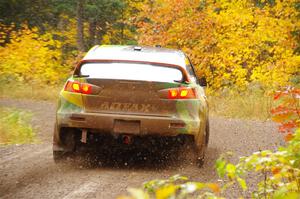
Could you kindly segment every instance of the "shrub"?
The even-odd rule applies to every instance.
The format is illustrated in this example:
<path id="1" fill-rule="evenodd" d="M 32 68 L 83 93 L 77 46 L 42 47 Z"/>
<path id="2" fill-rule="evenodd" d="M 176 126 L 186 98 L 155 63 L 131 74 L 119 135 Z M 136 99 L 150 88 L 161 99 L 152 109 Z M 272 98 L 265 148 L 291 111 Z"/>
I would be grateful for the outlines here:
<path id="1" fill-rule="evenodd" d="M 19 81 L 34 84 L 57 84 L 63 79 L 65 79 L 70 69 L 63 65 L 62 64 L 61 42 L 53 39 L 52 35 L 50 33 L 40 34 L 39 33 L 37 28 L 30 28 L 25 24 L 23 24 L 22 28 L 13 32 L 13 28 L 9 29 L 9 43 L 2 44 L 5 46 L 0 46 L 0 56 L 1 60 L 0 65 L 0 80 L 7 82 Z M 6 29 L 2 29 L 4 32 Z"/>
<path id="2" fill-rule="evenodd" d="M 32 114 L 29 112 L 27 112 L 15 109 L 7 108 L 0 107 L 0 116 L 1 114 L 0 123 L 0 145 L 12 144 L 16 144 L 29 143 L 35 141 L 35 133 L 32 128 L 30 123 Z"/>

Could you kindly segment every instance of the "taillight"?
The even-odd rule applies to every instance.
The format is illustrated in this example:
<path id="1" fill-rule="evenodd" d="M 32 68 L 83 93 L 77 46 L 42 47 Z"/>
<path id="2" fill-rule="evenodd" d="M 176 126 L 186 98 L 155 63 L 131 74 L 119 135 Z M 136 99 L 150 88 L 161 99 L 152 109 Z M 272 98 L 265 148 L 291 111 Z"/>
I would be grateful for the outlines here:
<path id="1" fill-rule="evenodd" d="M 91 87 L 92 89 L 91 85 L 87 84 L 83 84 L 85 83 L 81 84 L 82 93 L 85 94 L 90 94 L 91 92 Z"/>
<path id="2" fill-rule="evenodd" d="M 80 93 L 81 89 L 80 87 L 80 83 L 78 82 L 71 82 L 72 86 L 72 90 L 75 92 Z"/>
<path id="3" fill-rule="evenodd" d="M 87 94 L 91 94 L 92 90 L 92 88 L 90 84 L 78 82 L 76 81 L 68 81 L 65 86 L 64 90 L 66 91 L 78 93 Z"/>
<path id="4" fill-rule="evenodd" d="M 178 89 L 171 89 L 169 90 L 168 91 L 168 95 L 169 93 L 168 98 L 171 99 L 176 99 L 178 96 Z"/>
<path id="5" fill-rule="evenodd" d="M 196 97 L 195 90 L 192 88 L 185 87 L 181 87 L 179 88 L 174 88 L 168 89 L 168 99 L 195 99 Z"/>

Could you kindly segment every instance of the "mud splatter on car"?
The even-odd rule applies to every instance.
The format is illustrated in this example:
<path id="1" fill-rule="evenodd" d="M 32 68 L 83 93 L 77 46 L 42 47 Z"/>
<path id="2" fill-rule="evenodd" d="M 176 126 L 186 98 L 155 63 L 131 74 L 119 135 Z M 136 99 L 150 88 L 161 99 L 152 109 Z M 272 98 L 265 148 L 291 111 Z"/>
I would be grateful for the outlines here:
<path id="1" fill-rule="evenodd" d="M 176 144 L 186 144 L 195 151 L 196 158 L 199 165 L 203 164 L 209 137 L 208 107 L 204 90 L 197 77 L 189 59 L 182 51 L 157 47 L 117 46 L 94 46 L 76 67 L 73 74 L 66 82 L 60 94 L 56 118 L 53 147 L 54 161 L 60 160 L 76 150 L 76 145 L 81 143 L 88 144 L 96 140 L 103 140 L 99 144 L 106 145 L 107 136 L 119 146 L 134 145 L 138 147 L 152 147 L 139 141 L 143 139 L 149 142 L 167 140 L 180 141 Z"/>

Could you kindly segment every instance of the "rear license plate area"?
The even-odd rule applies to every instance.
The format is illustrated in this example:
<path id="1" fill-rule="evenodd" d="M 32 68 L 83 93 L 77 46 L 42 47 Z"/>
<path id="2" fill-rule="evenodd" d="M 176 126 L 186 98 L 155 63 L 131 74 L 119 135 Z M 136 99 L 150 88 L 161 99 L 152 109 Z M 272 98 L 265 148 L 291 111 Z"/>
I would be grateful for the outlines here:
<path id="1" fill-rule="evenodd" d="M 135 134 L 139 134 L 140 132 L 140 121 L 136 121 L 120 120 L 114 120 L 114 124 L 113 131 L 114 133 Z"/>

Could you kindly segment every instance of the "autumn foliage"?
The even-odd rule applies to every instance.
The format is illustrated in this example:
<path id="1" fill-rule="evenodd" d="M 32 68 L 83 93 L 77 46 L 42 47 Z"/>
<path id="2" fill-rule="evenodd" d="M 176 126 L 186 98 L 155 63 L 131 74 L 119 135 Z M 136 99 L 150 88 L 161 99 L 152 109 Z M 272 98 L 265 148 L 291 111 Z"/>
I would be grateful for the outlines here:
<path id="1" fill-rule="evenodd" d="M 223 0 L 139 0 L 135 1 L 123 1 L 105 2 L 109 9 L 103 11 L 101 6 L 90 2 L 82 8 L 84 13 L 80 31 L 78 27 L 78 22 L 74 12 L 77 3 L 73 2 L 49 5 L 46 9 L 54 13 L 45 13 L 45 17 L 49 14 L 55 15 L 56 24 L 41 20 L 39 23 L 31 22 L 29 27 L 24 22 L 16 26 L 7 24 L 0 27 L 0 57 L 6 59 L 1 64 L 1 78 L 16 78 L 23 81 L 43 81 L 47 79 L 54 85 L 67 74 L 75 64 L 71 60 L 76 58 L 78 53 L 78 33 L 82 34 L 84 48 L 89 49 L 95 44 L 134 44 L 154 46 L 158 44 L 162 46 L 181 49 L 190 57 L 195 66 L 198 76 L 205 76 L 209 83 L 209 90 L 216 91 L 226 88 L 244 90 L 254 84 L 265 90 L 275 90 L 280 87 L 299 83 L 300 49 L 300 37 L 299 2 L 295 0 L 276 1 L 272 0 L 239 0 L 235 1 Z M 114 18 L 109 12 L 110 6 L 116 6 L 115 11 L 121 11 Z M 75 8 L 70 11 L 66 8 Z M 28 18 L 27 14 L 20 12 Z"/>
<path id="2" fill-rule="evenodd" d="M 9 42 L 2 46 L 0 46 L 0 55 L 1 59 L 0 66 L 0 74 L 1 80 L 6 82 L 17 81 L 28 83 L 39 83 L 56 84 L 68 75 L 70 68 L 64 65 L 62 59 L 61 42 L 53 39 L 52 34 L 48 33 L 43 34 L 39 34 L 37 28 L 29 28 L 25 23 L 19 30 L 14 30 L 14 25 L 7 26 L 0 24 L 3 30 L 9 31 L 9 34 L 2 34 L 2 43 L 9 37 Z"/>
<path id="3" fill-rule="evenodd" d="M 205 76 L 209 84 L 207 91 L 219 94 L 219 98 L 225 99 L 223 110 L 227 111 L 229 103 L 225 95 L 232 92 L 233 106 L 240 112 L 241 107 L 237 105 L 237 97 L 253 92 L 254 88 L 266 95 L 275 91 L 271 112 L 273 121 L 279 123 L 279 130 L 285 137 L 286 145 L 274 152 L 267 150 L 258 151 L 249 156 L 239 158 L 238 164 L 232 164 L 223 156 L 216 161 L 216 168 L 223 186 L 215 183 L 189 182 L 187 178 L 177 175 L 165 180 L 153 180 L 144 184 L 143 188 L 130 190 L 131 198 L 188 198 L 196 195 L 200 198 L 221 198 L 228 188 L 235 184 L 241 189 L 241 198 L 300 198 L 300 188 L 300 58 L 300 0 L 162 0 L 86 1 L 86 5 L 80 6 L 84 1 L 77 1 L 52 1 L 43 7 L 40 1 L 33 2 L 37 7 L 30 4 L 19 7 L 20 1 L 4 1 L 0 3 L 0 39 L 0 85 L 18 82 L 29 84 L 46 85 L 60 84 L 71 73 L 76 61 L 82 57 L 82 51 L 90 48 L 95 44 L 134 44 L 167 47 L 181 49 L 191 58 L 199 77 Z M 248 173 L 263 177 L 256 190 L 248 190 Z M 249 102 L 258 107 L 256 103 L 264 104 L 255 95 L 251 97 L 246 96 L 242 102 L 254 112 Z M 8 114 L 8 123 L 19 123 L 18 114 Z M 240 91 L 248 89 L 248 93 Z M 265 106 L 269 111 L 269 104 Z"/>
<path id="4" fill-rule="evenodd" d="M 300 89 L 295 87 L 289 87 L 282 91 L 277 91 L 274 97 L 274 101 L 276 101 L 277 105 L 276 107 L 271 110 L 273 117 L 272 116 L 273 121 L 280 123 L 279 130 L 279 132 L 287 134 L 285 136 L 286 141 L 287 141 L 291 140 L 293 136 L 293 132 L 294 132 L 296 128 L 300 128 Z"/>
<path id="5" fill-rule="evenodd" d="M 142 20 L 139 24 L 139 41 L 141 44 L 152 45 L 159 44 L 164 46 L 182 49 L 190 56 L 196 67 L 199 76 L 205 75 L 210 83 L 210 88 L 216 90 L 226 87 L 236 87 L 240 89 L 244 89 L 251 83 L 257 83 L 265 89 L 274 88 L 288 84 L 299 76 L 300 55 L 297 49 L 299 49 L 299 32 L 300 26 L 299 13 L 296 0 L 274 1 L 261 0 L 255 1 L 243 0 L 231 1 L 225 0 L 207 1 L 189 0 L 161 0 L 151 4 L 145 4 L 142 9 L 141 16 Z"/>

